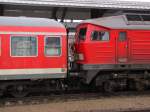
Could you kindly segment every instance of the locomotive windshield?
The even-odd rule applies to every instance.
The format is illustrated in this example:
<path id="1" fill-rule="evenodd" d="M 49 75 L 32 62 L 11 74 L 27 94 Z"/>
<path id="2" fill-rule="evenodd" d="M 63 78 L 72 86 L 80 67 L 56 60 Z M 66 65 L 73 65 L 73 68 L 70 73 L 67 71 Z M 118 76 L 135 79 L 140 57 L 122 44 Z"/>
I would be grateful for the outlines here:
<path id="1" fill-rule="evenodd" d="M 87 29 L 88 28 L 81 28 L 79 32 L 79 40 L 85 40 Z"/>

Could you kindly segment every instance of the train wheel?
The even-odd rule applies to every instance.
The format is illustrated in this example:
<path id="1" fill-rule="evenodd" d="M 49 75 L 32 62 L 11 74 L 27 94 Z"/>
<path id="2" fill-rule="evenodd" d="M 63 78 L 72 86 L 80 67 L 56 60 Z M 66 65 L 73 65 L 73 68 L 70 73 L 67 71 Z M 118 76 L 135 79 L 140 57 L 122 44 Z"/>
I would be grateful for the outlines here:
<path id="1" fill-rule="evenodd" d="M 143 83 L 139 82 L 135 82 L 135 86 L 137 91 L 144 91 L 145 89 L 145 85 Z"/>
<path id="2" fill-rule="evenodd" d="M 3 96 L 3 90 L 0 89 L 0 97 Z"/>
<path id="3" fill-rule="evenodd" d="M 136 90 L 136 88 L 135 81 L 133 80 L 128 80 L 127 85 L 127 89 L 132 90 Z"/>
<path id="4" fill-rule="evenodd" d="M 106 81 L 105 83 L 104 81 L 103 88 L 105 92 L 109 92 L 110 93 L 114 91 L 115 86 L 115 82 L 111 81 Z"/>
<path id="5" fill-rule="evenodd" d="M 56 93 L 59 94 L 64 93 L 65 89 L 66 89 L 63 81 L 59 80 L 57 80 L 56 83 Z"/>
<path id="6" fill-rule="evenodd" d="M 26 86 L 24 85 L 17 85 L 13 86 L 13 88 L 11 92 L 11 95 L 14 97 L 19 98 L 27 96 L 29 93 L 27 90 Z"/>

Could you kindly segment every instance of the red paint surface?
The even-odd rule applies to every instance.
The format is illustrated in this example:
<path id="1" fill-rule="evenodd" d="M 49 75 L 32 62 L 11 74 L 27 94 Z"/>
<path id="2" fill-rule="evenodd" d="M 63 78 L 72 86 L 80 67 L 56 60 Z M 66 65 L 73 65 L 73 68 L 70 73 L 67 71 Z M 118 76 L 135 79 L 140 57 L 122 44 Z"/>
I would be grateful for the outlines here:
<path id="1" fill-rule="evenodd" d="M 63 28 L 53 27 L 33 27 L 23 26 L 21 27 L 17 26 L 19 27 L 15 26 L 0 26 L 0 32 L 4 31 L 5 33 L 5 31 L 14 32 L 45 32 L 54 33 L 61 32 L 65 33 L 66 31 L 67 30 Z"/>
<path id="2" fill-rule="evenodd" d="M 38 41 L 38 56 L 36 57 L 11 57 L 10 54 L 10 38 L 11 34 L 0 34 L 1 44 L 0 67 L 0 69 L 16 69 L 33 68 L 66 68 L 67 66 L 67 50 L 66 36 L 62 36 L 60 35 L 62 39 L 62 53 L 60 57 L 46 57 L 44 54 L 44 37 L 47 35 L 37 35 Z M 66 30 L 62 28 L 57 28 L 39 27 L 16 27 L 12 26 L 4 27 L 0 26 L 0 33 L 1 31 L 18 32 L 41 32 L 56 33 L 56 37 L 57 36 L 57 32 L 60 33 L 66 33 Z M 14 33 L 13 35 L 15 35 Z"/>
<path id="3" fill-rule="evenodd" d="M 131 30 L 125 29 L 127 30 L 117 29 L 111 29 L 100 26 L 93 25 L 91 24 L 86 23 L 78 25 L 77 29 L 75 46 L 76 48 L 76 52 L 77 54 L 82 53 L 84 56 L 84 60 L 78 60 L 77 63 L 86 64 L 118 64 L 122 63 L 127 64 L 144 64 L 149 63 L 150 65 L 150 30 Z M 106 31 L 110 32 L 110 40 L 108 41 L 92 41 L 90 37 L 93 30 Z M 80 28 L 83 28 L 86 27 L 88 28 L 86 36 L 86 40 L 82 41 L 78 41 L 78 33 Z M 117 34 L 122 31 L 126 31 L 127 33 L 127 40 L 124 42 L 120 42 L 118 41 L 119 35 Z M 118 62 L 119 58 L 127 58 L 127 61 L 125 62 Z"/>

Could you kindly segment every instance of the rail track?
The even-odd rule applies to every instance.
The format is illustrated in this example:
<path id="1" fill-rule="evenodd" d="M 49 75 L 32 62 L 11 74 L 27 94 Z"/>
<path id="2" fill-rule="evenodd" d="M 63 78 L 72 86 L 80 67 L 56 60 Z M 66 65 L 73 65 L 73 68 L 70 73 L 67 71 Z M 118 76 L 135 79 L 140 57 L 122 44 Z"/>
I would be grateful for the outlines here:
<path id="1" fill-rule="evenodd" d="M 102 97 L 102 95 L 98 96 L 100 95 L 96 93 L 76 93 L 60 94 L 50 94 L 46 93 L 48 94 L 33 94 L 23 98 L 19 98 L 5 97 L 1 98 L 0 103 L 0 105 L 1 107 L 6 106 L 24 105 L 37 104 L 42 104 L 47 103 L 51 101 L 52 102 L 59 102 L 74 101 L 89 99 L 89 100 L 91 99 L 95 99 L 101 97 Z"/>
<path id="2" fill-rule="evenodd" d="M 97 110 L 83 111 L 72 111 L 75 112 L 150 112 L 150 108 L 140 109 L 141 108 L 137 109 L 133 109 L 129 108 L 131 109 L 125 109 L 111 110 Z"/>
<path id="3" fill-rule="evenodd" d="M 5 96 L 1 97 L 0 102 L 0 107 L 6 107 L 22 105 L 29 105 L 33 104 L 31 105 L 42 104 L 46 104 L 50 102 L 55 102 L 53 103 L 61 102 L 74 101 L 89 100 L 93 100 L 105 98 L 126 97 L 144 96 L 150 96 L 150 90 L 142 92 L 130 91 L 125 92 L 123 91 L 124 92 L 108 93 L 98 93 L 94 91 L 86 92 L 67 93 L 60 94 L 44 93 L 35 93 L 31 94 L 26 97 L 20 98 L 14 98 L 10 96 Z M 92 112 L 96 112 L 94 111 L 89 111 Z M 134 111 L 132 112 L 137 112 L 135 111 Z M 147 112 L 145 111 L 144 111 L 142 112 Z M 126 111 L 125 111 L 124 112 L 128 112 Z M 122 112 L 124 111 L 120 111 Z"/>

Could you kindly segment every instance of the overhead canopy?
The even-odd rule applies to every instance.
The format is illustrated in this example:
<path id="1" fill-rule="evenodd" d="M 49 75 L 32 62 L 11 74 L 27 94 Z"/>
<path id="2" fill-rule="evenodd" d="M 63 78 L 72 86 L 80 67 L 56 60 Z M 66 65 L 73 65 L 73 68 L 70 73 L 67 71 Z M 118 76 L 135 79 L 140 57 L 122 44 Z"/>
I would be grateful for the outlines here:
<path id="1" fill-rule="evenodd" d="M 16 4 L 24 5 L 28 5 L 43 6 L 60 7 L 73 7 L 78 8 L 76 7 L 83 8 L 113 8 L 130 9 L 150 9 L 150 2 L 146 2 L 130 1 L 114 0 L 0 0 L 0 3 L 3 4 L 11 4 L 18 5 Z"/>

